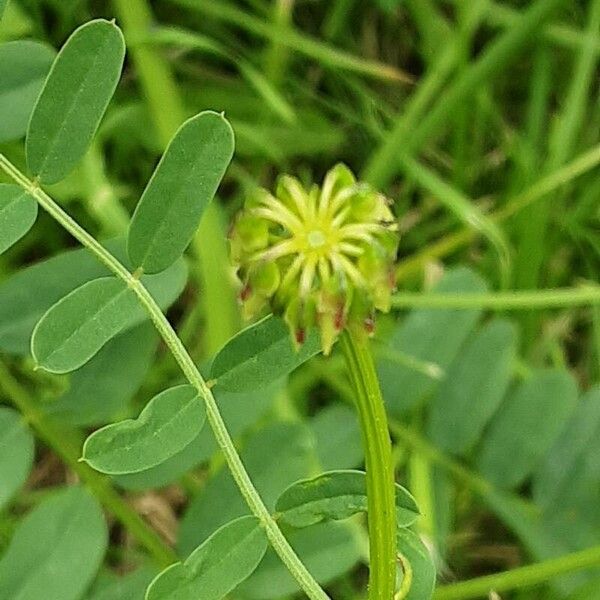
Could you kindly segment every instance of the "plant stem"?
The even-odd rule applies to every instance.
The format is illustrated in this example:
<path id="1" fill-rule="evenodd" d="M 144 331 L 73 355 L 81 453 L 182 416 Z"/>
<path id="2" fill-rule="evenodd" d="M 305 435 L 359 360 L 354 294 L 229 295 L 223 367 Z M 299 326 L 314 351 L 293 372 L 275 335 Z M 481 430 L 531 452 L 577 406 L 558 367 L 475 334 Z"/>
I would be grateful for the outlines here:
<path id="1" fill-rule="evenodd" d="M 408 292 L 396 293 L 392 298 L 392 305 L 396 308 L 462 309 L 482 308 L 493 310 L 525 310 L 568 307 L 600 304 L 600 286 L 590 285 L 586 287 L 524 291 L 512 291 L 497 293 L 472 294 L 468 293 L 412 293 Z"/>
<path id="2" fill-rule="evenodd" d="M 483 597 L 488 595 L 491 591 L 501 592 L 528 587 L 547 582 L 550 578 L 600 565 L 600 545 L 591 548 L 519 568 L 458 583 L 440 587 L 436 591 L 433 597 L 437 600 L 463 600 Z"/>
<path id="3" fill-rule="evenodd" d="M 369 599 L 374 600 L 391 600 L 394 594 L 396 577 L 396 522 L 395 518 L 394 473 L 391 451 L 391 444 L 385 409 L 366 333 L 357 329 L 352 331 L 346 330 L 341 337 L 341 344 L 355 394 L 355 401 L 359 416 L 366 460 L 366 468 L 370 557 L 370 570 Z"/>
<path id="4" fill-rule="evenodd" d="M 36 184 L 31 181 L 0 153 L 0 167 L 35 198 L 42 208 L 84 246 L 90 250 L 106 267 L 130 287 L 146 310 L 159 333 L 170 350 L 185 376 L 205 401 L 208 421 L 241 493 L 252 513 L 260 520 L 273 547 L 300 586 L 311 600 L 328 600 L 328 597 L 303 564 L 277 525 L 252 482 L 233 443 L 212 393 L 171 325 L 141 281 L 131 273 L 108 251 L 58 205 Z"/>
<path id="5" fill-rule="evenodd" d="M 66 464 L 73 470 L 95 495 L 106 509 L 145 547 L 159 566 L 165 568 L 179 559 L 174 552 L 143 519 L 138 513 L 129 506 L 111 485 L 110 479 L 97 473 L 86 464 L 79 461 L 79 452 L 74 432 L 56 424 L 36 406 L 26 390 L 20 385 L 4 364 L 0 361 L 0 388 L 15 407 L 19 409 L 24 418 L 32 427 L 40 438 L 59 455 Z"/>

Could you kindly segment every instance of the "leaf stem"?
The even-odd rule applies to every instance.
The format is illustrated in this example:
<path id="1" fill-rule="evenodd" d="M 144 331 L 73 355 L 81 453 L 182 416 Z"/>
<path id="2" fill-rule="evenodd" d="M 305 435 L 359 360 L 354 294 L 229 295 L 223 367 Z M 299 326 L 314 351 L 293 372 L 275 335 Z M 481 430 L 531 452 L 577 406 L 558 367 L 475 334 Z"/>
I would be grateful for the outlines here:
<path id="1" fill-rule="evenodd" d="M 503 572 L 445 586 L 439 587 L 433 596 L 437 600 L 463 600 L 477 598 L 488 595 L 492 591 L 501 592 L 528 587 L 547 582 L 550 578 L 600 565 L 600 545 L 587 549 L 548 560 Z"/>
<path id="2" fill-rule="evenodd" d="M 344 331 L 340 339 L 355 394 L 355 401 L 359 416 L 366 459 L 370 560 L 369 599 L 374 600 L 391 600 L 394 594 L 396 578 L 396 531 L 394 485 L 394 472 L 391 451 L 391 444 L 387 421 L 387 417 L 366 333 L 359 329 Z"/>
<path id="3" fill-rule="evenodd" d="M 185 376 L 204 400 L 206 405 L 207 417 L 219 446 L 222 450 L 232 475 L 238 486 L 243 497 L 251 511 L 260 521 L 265 529 L 272 546 L 300 586 L 311 600 L 328 600 L 328 597 L 303 564 L 277 525 L 253 484 L 245 468 L 229 434 L 213 395 L 181 341 L 151 295 L 138 278 L 133 275 L 108 251 L 58 205 L 35 183 L 31 181 L 0 153 L 0 167 L 37 200 L 41 207 L 45 210 L 80 243 L 87 248 L 112 272 L 130 287 L 146 310 L 159 333 L 170 350 Z"/>
<path id="4" fill-rule="evenodd" d="M 5 365 L 0 360 L 0 388 L 45 443 L 52 448 L 89 488 L 109 512 L 147 549 L 158 565 L 165 568 L 179 559 L 174 552 L 143 519 L 139 514 L 128 505 L 112 486 L 108 478 L 97 473 L 86 464 L 79 461 L 79 453 L 73 432 L 55 423 L 37 407 L 28 393 L 13 376 Z"/>
<path id="5" fill-rule="evenodd" d="M 451 293 L 447 294 L 431 293 L 412 293 L 408 292 L 396 293 L 392 298 L 392 305 L 396 308 L 465 309 L 471 309 L 475 307 L 493 310 L 525 310 L 568 307 L 600 304 L 600 286 L 590 285 L 577 288 L 571 288 L 523 291 L 511 291 L 496 293 L 473 294 L 465 293 Z"/>

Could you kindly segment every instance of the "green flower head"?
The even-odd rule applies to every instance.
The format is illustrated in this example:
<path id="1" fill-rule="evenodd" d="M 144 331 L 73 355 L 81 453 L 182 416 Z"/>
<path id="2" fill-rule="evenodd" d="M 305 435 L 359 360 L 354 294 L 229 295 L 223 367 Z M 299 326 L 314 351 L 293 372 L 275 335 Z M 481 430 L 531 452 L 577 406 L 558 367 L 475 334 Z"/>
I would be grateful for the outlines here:
<path id="1" fill-rule="evenodd" d="M 328 172 L 321 188 L 315 185 L 306 190 L 297 179 L 287 176 L 280 177 L 274 195 L 260 188 L 247 199 L 233 226 L 230 239 L 232 256 L 242 287 L 240 295 L 246 317 L 250 318 L 269 306 L 274 313 L 284 316 L 296 344 L 302 344 L 308 329 L 314 326 L 319 327 L 324 354 L 328 354 L 342 329 L 349 325 L 359 325 L 371 332 L 374 326 L 374 310 L 388 311 L 395 282 L 393 269 L 398 243 L 397 225 L 386 198 L 366 184 L 358 182 L 346 165 L 338 164 Z"/>

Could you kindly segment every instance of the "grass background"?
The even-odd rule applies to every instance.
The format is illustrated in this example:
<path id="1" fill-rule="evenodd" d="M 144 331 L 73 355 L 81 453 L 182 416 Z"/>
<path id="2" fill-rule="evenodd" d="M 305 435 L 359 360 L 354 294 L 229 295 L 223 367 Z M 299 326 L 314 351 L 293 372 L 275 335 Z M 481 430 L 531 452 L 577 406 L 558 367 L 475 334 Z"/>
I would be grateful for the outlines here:
<path id="1" fill-rule="evenodd" d="M 287 172 L 317 183 L 331 166 L 340 160 L 393 199 L 402 234 L 398 264 L 398 311 L 380 323 L 381 338 L 405 317 L 405 310 L 426 302 L 428 292 L 444 271 L 461 264 L 477 271 L 499 295 L 484 298 L 496 312 L 509 311 L 520 332 L 516 374 L 550 366 L 571 371 L 583 391 L 600 379 L 600 308 L 596 291 L 581 299 L 580 285 L 598 282 L 600 251 L 598 55 L 600 51 L 600 1 L 548 0 L 517 2 L 482 0 L 328 0 L 169 0 L 147 3 L 143 0 L 21 0 L 10 3 L 0 27 L 0 41 L 30 37 L 59 46 L 75 27 L 93 16 L 116 17 L 128 40 L 128 58 L 124 76 L 95 144 L 76 174 L 50 190 L 78 220 L 102 239 L 122 233 L 160 152 L 184 117 L 207 107 L 225 112 L 237 135 L 237 152 L 217 202 L 204 221 L 190 251 L 192 274 L 189 289 L 170 314 L 195 359 L 206 360 L 241 327 L 234 282 L 227 275 L 226 225 L 254 185 L 271 186 L 278 173 Z M 473 493 L 487 482 L 425 440 L 422 409 L 412 411 L 396 429 L 399 476 L 431 510 L 422 528 L 435 542 L 434 517 L 440 509 L 428 504 L 437 481 L 432 464 L 454 473 L 453 524 L 438 548 L 442 583 L 507 569 L 529 562 L 530 550 L 500 516 L 511 504 L 493 511 Z M 38 227 L 18 247 L 0 258 L 0 277 L 8 277 L 15 269 L 74 245 L 44 214 Z M 313 372 L 296 376 L 301 417 L 310 416 L 336 393 L 335 382 Z M 62 442 L 49 442 L 54 451 L 40 455 L 36 478 L 22 501 L 26 506 L 39 488 L 66 478 L 55 457 Z M 516 599 L 595 598 L 596 589 L 541 585 L 501 596 Z M 7 359 L 31 395 L 52 397 L 64 383 L 32 372 L 29 363 Z M 177 374 L 173 363 L 163 354 L 138 393 L 136 403 Z M 333 587 L 335 598 L 359 598 L 363 579 L 356 568 Z M 24 163 L 21 142 L 1 143 L 0 149 L 17 163 Z M 531 497 L 527 483 L 513 492 L 515 500 Z M 164 502 L 174 520 L 180 505 L 170 500 Z M 3 520 L 6 540 L 14 525 L 13 517 Z M 77 443 L 67 451 L 67 465 L 77 457 Z M 570 550 L 584 549 L 589 540 L 576 539 Z M 481 304 L 481 298 L 463 298 L 458 305 Z M 558 296 L 538 291 L 564 287 Z M 590 450 L 591 461 L 600 449 Z"/>

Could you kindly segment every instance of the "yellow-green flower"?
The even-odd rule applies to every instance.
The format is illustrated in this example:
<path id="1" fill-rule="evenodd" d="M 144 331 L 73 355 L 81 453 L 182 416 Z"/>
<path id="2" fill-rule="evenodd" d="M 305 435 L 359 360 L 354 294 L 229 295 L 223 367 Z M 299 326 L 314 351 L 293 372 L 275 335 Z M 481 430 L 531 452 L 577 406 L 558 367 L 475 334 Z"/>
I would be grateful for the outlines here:
<path id="1" fill-rule="evenodd" d="M 237 217 L 231 235 L 231 252 L 242 286 L 240 295 L 246 317 L 252 317 L 268 305 L 274 313 L 283 315 L 297 344 L 303 343 L 308 328 L 319 327 L 324 353 L 328 354 L 342 329 L 349 324 L 359 324 L 372 332 L 375 309 L 388 312 L 394 284 L 394 264 L 398 242 L 397 227 L 386 198 L 366 184 L 358 182 L 346 166 L 338 164 L 328 172 L 321 187 L 314 185 L 307 191 L 296 178 L 284 176 L 279 179 L 274 195 L 263 189 L 258 190 L 246 200 L 244 208 Z"/>

